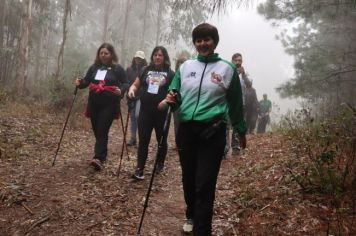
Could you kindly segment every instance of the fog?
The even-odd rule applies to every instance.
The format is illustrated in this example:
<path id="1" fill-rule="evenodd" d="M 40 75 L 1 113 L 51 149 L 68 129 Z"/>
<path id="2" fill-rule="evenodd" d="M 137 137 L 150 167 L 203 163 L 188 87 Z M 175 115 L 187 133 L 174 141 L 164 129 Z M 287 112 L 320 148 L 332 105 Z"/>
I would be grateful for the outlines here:
<path id="1" fill-rule="evenodd" d="M 249 78 L 253 80 L 253 86 L 256 90 L 258 98 L 260 101 L 264 92 L 275 105 L 274 113 L 285 114 L 289 109 L 292 110 L 298 106 L 296 100 L 285 99 L 281 99 L 279 95 L 275 90 L 280 84 L 292 78 L 294 73 L 293 64 L 293 58 L 285 52 L 281 42 L 276 39 L 276 35 L 282 30 L 271 26 L 271 23 L 265 20 L 262 16 L 257 13 L 256 5 L 248 8 L 242 7 L 238 8 L 236 7 L 222 14 L 213 16 L 208 22 L 213 24 L 219 29 L 220 41 L 216 51 L 223 58 L 227 60 L 231 60 L 232 53 L 239 52 L 243 55 L 243 65 L 246 71 L 249 75 Z"/>

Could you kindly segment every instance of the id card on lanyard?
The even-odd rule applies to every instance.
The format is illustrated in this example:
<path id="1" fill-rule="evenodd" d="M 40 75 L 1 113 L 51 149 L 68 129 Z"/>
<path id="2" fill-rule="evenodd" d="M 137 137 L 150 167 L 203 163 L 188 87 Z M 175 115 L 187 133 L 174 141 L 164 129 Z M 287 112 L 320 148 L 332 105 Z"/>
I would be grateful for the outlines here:
<path id="1" fill-rule="evenodd" d="M 96 77 L 95 75 L 95 80 L 103 81 L 104 80 L 107 73 L 107 70 L 99 70 L 101 69 L 97 70 Z"/>

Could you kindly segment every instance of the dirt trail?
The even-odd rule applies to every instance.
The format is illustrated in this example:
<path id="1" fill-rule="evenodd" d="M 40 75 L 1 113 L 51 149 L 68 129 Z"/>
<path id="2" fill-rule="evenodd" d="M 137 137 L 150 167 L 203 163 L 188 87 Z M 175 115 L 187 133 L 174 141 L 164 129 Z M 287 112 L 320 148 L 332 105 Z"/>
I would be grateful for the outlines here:
<path id="1" fill-rule="evenodd" d="M 0 117 L 0 140 L 3 145 L 0 160 L 0 235 L 135 235 L 142 211 L 156 149 L 156 142 L 152 139 L 144 182 L 131 179 L 135 163 L 136 148 L 129 147 L 129 161 L 125 153 L 121 173 L 117 177 L 117 170 L 122 140 L 117 120 L 110 133 L 108 161 L 104 170 L 96 173 L 87 165 L 92 155 L 93 137 L 87 121 L 85 129 L 69 129 L 65 134 L 55 167 L 51 167 L 51 163 L 62 126 L 60 119 L 49 115 L 41 118 L 19 118 Z M 314 235 L 326 231 L 326 224 L 318 215 L 328 213 L 328 207 L 317 205 L 311 200 L 300 194 L 296 185 L 290 181 L 283 171 L 284 158 L 288 153 L 288 148 L 280 135 L 274 134 L 248 136 L 248 148 L 244 155 L 230 156 L 223 161 L 217 187 L 215 210 L 213 225 L 215 235 Z M 169 150 L 164 173 L 155 178 L 154 184 L 141 233 L 145 235 L 181 235 L 181 229 L 184 219 L 184 203 L 181 184 L 181 172 L 171 131 L 169 138 Z"/>

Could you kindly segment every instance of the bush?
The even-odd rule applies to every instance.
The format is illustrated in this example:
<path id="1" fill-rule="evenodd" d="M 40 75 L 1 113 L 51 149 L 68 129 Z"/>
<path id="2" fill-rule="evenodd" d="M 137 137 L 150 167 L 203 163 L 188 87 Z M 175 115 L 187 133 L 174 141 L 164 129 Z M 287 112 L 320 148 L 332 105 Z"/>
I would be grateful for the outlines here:
<path id="1" fill-rule="evenodd" d="M 288 159 L 286 166 L 293 179 L 297 182 L 304 192 L 311 193 L 318 193 L 331 194 L 335 196 L 345 193 L 354 189 L 356 174 L 356 112 L 349 107 L 336 117 L 328 118 L 322 121 L 315 121 L 311 115 L 310 110 L 304 109 L 297 111 L 294 114 L 284 118 L 282 126 L 286 136 L 292 144 L 292 157 Z"/>

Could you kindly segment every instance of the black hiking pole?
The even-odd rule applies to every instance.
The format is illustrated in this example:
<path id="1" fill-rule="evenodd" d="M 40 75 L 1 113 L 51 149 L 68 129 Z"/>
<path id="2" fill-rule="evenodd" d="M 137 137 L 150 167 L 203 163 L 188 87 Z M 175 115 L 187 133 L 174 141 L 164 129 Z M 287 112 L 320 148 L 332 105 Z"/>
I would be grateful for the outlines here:
<path id="1" fill-rule="evenodd" d="M 127 130 L 129 121 L 130 113 L 129 111 L 128 111 L 126 119 L 126 125 L 125 125 L 123 141 L 121 151 L 119 165 L 118 169 L 118 173 L 117 174 L 119 178 L 121 167 L 122 161 L 124 149 L 126 146 L 126 150 L 127 152 L 126 138 Z M 129 154 L 128 156 L 128 161 L 129 159 Z"/>
<path id="2" fill-rule="evenodd" d="M 156 170 L 157 162 L 158 162 L 158 158 L 160 155 L 162 151 L 163 145 L 164 140 L 167 138 L 168 134 L 169 127 L 171 114 L 171 106 L 169 106 L 168 109 L 165 121 L 161 138 L 160 138 L 157 152 L 153 170 L 152 173 L 149 185 L 144 204 L 144 206 L 136 236 L 141 236 L 141 233 L 140 233 L 144 218 L 146 210 L 148 206 L 148 202 L 149 198 L 152 188 L 154 178 Z"/>
<path id="3" fill-rule="evenodd" d="M 119 117 L 121 124 L 123 135 L 124 139 L 123 140 L 123 146 L 126 150 L 126 153 L 128 157 L 128 151 L 126 143 L 126 132 L 123 121 L 123 117 L 121 111 L 121 104 L 120 106 L 119 113 Z"/>
<path id="4" fill-rule="evenodd" d="M 58 152 L 60 148 L 60 146 L 64 133 L 66 127 L 71 113 L 76 96 L 77 94 L 78 88 L 76 85 L 74 92 L 71 104 L 69 108 L 69 109 L 63 128 L 61 134 L 60 139 L 58 143 L 57 149 L 55 153 L 54 160 L 53 158 L 52 166 L 56 165 L 55 164 L 56 159 Z"/>

